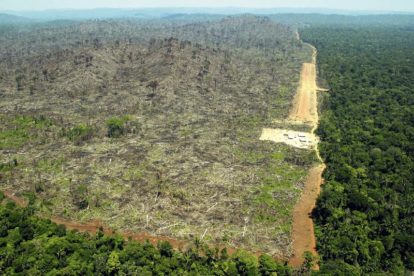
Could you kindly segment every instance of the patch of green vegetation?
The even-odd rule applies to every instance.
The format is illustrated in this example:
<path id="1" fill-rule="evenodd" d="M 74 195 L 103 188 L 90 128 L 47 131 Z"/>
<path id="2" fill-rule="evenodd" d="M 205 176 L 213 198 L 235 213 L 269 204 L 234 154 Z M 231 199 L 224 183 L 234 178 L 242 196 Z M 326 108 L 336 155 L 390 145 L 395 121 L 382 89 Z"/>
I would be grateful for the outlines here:
<path id="1" fill-rule="evenodd" d="M 251 116 L 245 115 L 247 116 L 239 116 L 236 120 L 235 124 L 246 128 L 254 128 L 263 126 L 265 121 L 262 116 Z"/>
<path id="2" fill-rule="evenodd" d="M 234 119 L 234 124 L 232 125 L 237 126 L 236 131 L 236 137 L 239 142 L 244 144 L 245 143 L 251 143 L 252 139 L 256 140 L 258 136 L 259 138 L 260 132 L 261 132 L 263 127 L 265 127 L 268 123 L 263 117 L 259 116 L 254 116 L 242 115 Z"/>
<path id="3" fill-rule="evenodd" d="M 0 163 L 0 172 L 2 172 L 2 173 L 11 171 L 12 169 L 18 166 L 18 164 L 19 164 L 17 159 L 15 158 L 14 157 L 13 161 L 4 163 Z"/>
<path id="4" fill-rule="evenodd" d="M 292 100 L 291 99 L 292 95 L 294 95 L 296 90 L 296 81 L 297 76 L 291 76 L 295 79 L 290 81 L 293 83 L 281 85 L 271 98 L 269 103 L 270 107 L 268 110 L 268 117 L 272 119 L 286 118 L 288 115 Z"/>
<path id="5" fill-rule="evenodd" d="M 0 149 L 14 149 L 19 148 L 29 140 L 29 135 L 25 129 L 18 129 L 14 130 L 9 130 L 1 131 L 0 134 Z"/>
<path id="6" fill-rule="evenodd" d="M 62 165 L 66 162 L 66 158 L 63 156 L 61 156 L 55 159 L 43 159 L 38 162 L 36 168 L 41 171 L 44 172 L 49 173 L 56 172 L 60 172 L 62 168 Z"/>
<path id="7" fill-rule="evenodd" d="M 252 151 L 238 150 L 234 152 L 235 156 L 243 162 L 245 163 L 252 164 L 256 164 L 260 162 L 263 162 L 266 157 L 266 154 L 258 151 Z"/>
<path id="8" fill-rule="evenodd" d="M 70 187 L 70 191 L 72 198 L 73 204 L 80 210 L 86 209 L 89 205 L 89 198 L 88 187 L 86 184 L 82 183 L 75 183 Z"/>
<path id="9" fill-rule="evenodd" d="M 143 166 L 139 166 L 137 167 L 130 167 L 126 169 L 123 173 L 123 179 L 127 181 L 137 181 L 141 179 L 144 175 L 145 169 Z"/>
<path id="10" fill-rule="evenodd" d="M 113 138 L 118 138 L 126 134 L 128 131 L 127 123 L 132 121 L 133 120 L 132 116 L 128 115 L 125 115 L 121 117 L 112 117 L 108 119 L 106 123 L 107 127 L 107 136 Z"/>
<path id="11" fill-rule="evenodd" d="M 0 117 L 0 122 L 2 125 L 0 132 L 0 149 L 17 149 L 22 147 L 27 142 L 36 138 L 39 134 L 35 130 L 44 129 L 52 125 L 51 121 L 42 116 L 38 117 L 24 116 L 9 117 L 4 116 Z"/>
<path id="12" fill-rule="evenodd" d="M 72 141 L 77 144 L 91 139 L 94 133 L 94 129 L 92 127 L 85 124 L 80 124 L 73 127 L 68 131 L 63 133 L 63 135 L 67 137 Z"/>
<path id="13" fill-rule="evenodd" d="M 278 230 L 286 234 L 290 231 L 289 217 L 300 191 L 295 185 L 306 175 L 306 167 L 312 164 L 313 160 L 308 160 L 304 151 L 292 152 L 286 146 L 278 145 L 273 145 L 269 143 L 270 146 L 252 150 L 237 150 L 235 154 L 238 160 L 244 164 L 257 165 L 255 175 L 259 178 L 258 182 L 260 185 L 252 192 L 253 196 L 250 203 L 254 206 L 253 217 L 254 223 L 278 223 Z M 296 156 L 295 162 L 301 161 L 301 166 L 297 165 L 290 160 L 286 160 L 291 155 Z"/>
<path id="14" fill-rule="evenodd" d="M 281 162 L 281 159 L 272 158 L 269 164 L 259 171 L 259 177 L 261 180 L 261 185 L 258 189 L 252 203 L 258 206 L 256 216 L 255 218 L 257 222 L 277 222 L 283 216 L 287 217 L 289 216 L 299 194 L 301 191 L 294 186 L 295 182 L 299 182 L 301 178 L 306 175 L 306 170 L 299 167 L 293 167 L 285 163 Z"/>

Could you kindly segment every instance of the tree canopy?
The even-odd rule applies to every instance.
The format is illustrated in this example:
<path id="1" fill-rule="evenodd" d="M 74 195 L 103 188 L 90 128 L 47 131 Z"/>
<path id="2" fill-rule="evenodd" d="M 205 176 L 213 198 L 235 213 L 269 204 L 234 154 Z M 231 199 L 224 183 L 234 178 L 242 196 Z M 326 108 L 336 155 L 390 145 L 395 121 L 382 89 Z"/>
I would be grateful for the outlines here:
<path id="1" fill-rule="evenodd" d="M 332 27 L 327 26 L 303 29 L 302 38 L 316 46 L 319 52 L 318 65 L 320 76 L 330 87 L 330 95 L 323 103 L 323 110 L 320 125 L 317 131 L 321 139 L 320 149 L 327 164 L 327 169 L 324 175 L 326 181 L 313 214 L 317 227 L 318 250 L 323 262 L 322 271 L 335 270 L 369 273 L 386 271 L 396 274 L 403 274 L 405 269 L 414 270 L 414 214 L 413 210 L 414 188 L 414 90 L 412 85 L 414 78 L 414 32 L 412 28 L 404 27 L 345 27 Z"/>

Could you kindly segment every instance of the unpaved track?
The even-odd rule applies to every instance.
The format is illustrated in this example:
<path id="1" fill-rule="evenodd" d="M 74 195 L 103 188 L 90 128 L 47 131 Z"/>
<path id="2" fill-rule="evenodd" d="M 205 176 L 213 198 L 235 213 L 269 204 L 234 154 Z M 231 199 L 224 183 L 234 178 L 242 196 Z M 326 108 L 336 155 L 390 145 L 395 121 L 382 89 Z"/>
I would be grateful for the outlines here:
<path id="1" fill-rule="evenodd" d="M 60 225 L 64 225 L 66 229 L 71 230 L 76 230 L 82 232 L 87 232 L 93 234 L 95 234 L 98 230 L 103 231 L 104 234 L 108 235 L 112 235 L 115 233 L 113 230 L 105 226 L 98 220 L 94 220 L 84 224 L 77 222 L 68 220 L 61 218 L 56 217 L 52 217 L 51 220 L 55 223 Z M 115 232 L 126 239 L 131 239 L 135 241 L 142 242 L 148 241 L 154 245 L 155 245 L 160 241 L 164 241 L 168 242 L 176 249 L 182 249 L 186 247 L 187 243 L 183 241 L 178 240 L 163 236 L 155 236 L 148 233 L 143 232 L 139 233 L 126 232 Z"/>
<path id="2" fill-rule="evenodd" d="M 314 148 L 318 159 L 320 163 L 309 171 L 301 196 L 294 208 L 291 238 L 293 242 L 293 254 L 289 260 L 289 264 L 295 267 L 300 267 L 304 261 L 303 255 L 307 251 L 311 252 L 313 256 L 317 256 L 315 235 L 313 222 L 311 218 L 311 213 L 315 206 L 317 198 L 320 192 L 320 185 L 323 183 L 322 174 L 326 167 L 320 155 L 317 144 L 319 140 L 315 134 L 319 122 L 318 109 L 317 92 L 328 91 L 327 89 L 318 88 L 317 83 L 317 73 L 316 69 L 317 49 L 310 44 L 304 43 L 313 50 L 311 63 L 304 63 L 301 70 L 300 81 L 288 118 L 289 123 L 306 124 L 313 126 L 310 135 L 315 139 Z M 278 129 L 263 129 L 262 133 L 261 140 L 270 140 L 276 142 L 284 142 L 278 135 Z M 320 268 L 316 264 L 313 269 Z M 297 33 L 298 40 L 300 40 L 299 33 Z"/>
<path id="3" fill-rule="evenodd" d="M 305 123 L 309 123 L 313 125 L 318 122 L 317 105 L 317 96 L 316 73 L 316 68 L 315 64 L 311 63 L 304 63 L 301 70 L 300 83 L 298 90 L 294 99 L 294 102 L 289 115 L 289 120 Z"/>
<path id="4" fill-rule="evenodd" d="M 320 192 L 320 185 L 323 183 L 322 174 L 326 166 L 322 164 L 311 169 L 307 177 L 302 195 L 294 209 L 293 216 L 292 234 L 293 242 L 293 255 L 289 262 L 289 264 L 295 267 L 299 267 L 304 261 L 303 254 L 307 251 L 311 252 L 315 256 L 317 256 L 315 235 L 313 222 L 310 215 L 315 206 L 317 198 Z M 317 269 L 317 265 L 313 268 Z"/>
<path id="5" fill-rule="evenodd" d="M 25 199 L 15 196 L 12 192 L 8 191 L 5 191 L 3 192 L 6 197 L 13 201 L 20 207 L 25 207 L 29 204 L 28 203 Z"/>
<path id="6" fill-rule="evenodd" d="M 301 266 L 304 261 L 303 254 L 307 251 L 311 252 L 314 256 L 317 256 L 316 243 L 313 220 L 311 218 L 311 213 L 315 206 L 317 198 L 320 192 L 320 187 L 323 183 L 322 174 L 326 167 L 320 155 L 319 149 L 316 144 L 315 150 L 317 157 L 321 164 L 311 169 L 306 180 L 302 194 L 294 209 L 293 216 L 292 232 L 293 248 L 293 255 L 288 263 L 295 267 Z M 326 91 L 328 90 L 318 88 L 316 82 L 317 78 L 316 69 L 316 64 L 317 52 L 316 48 L 309 44 L 305 44 L 313 49 L 312 59 L 312 63 L 304 63 L 301 73 L 300 84 L 289 118 L 292 120 L 304 123 L 310 123 L 312 126 L 312 134 L 315 134 L 318 124 L 319 119 L 318 114 L 317 91 Z M 314 269 L 319 269 L 318 265 L 314 265 Z"/>
<path id="7" fill-rule="evenodd" d="M 51 221 L 59 225 L 64 225 L 66 229 L 71 230 L 76 230 L 80 232 L 85 232 L 89 233 L 94 234 L 98 231 L 103 231 L 104 234 L 108 235 L 112 235 L 115 233 L 113 230 L 105 226 L 101 221 L 97 220 L 93 220 L 86 223 L 82 223 L 75 221 L 68 220 L 60 217 L 48 217 Z M 148 241 L 155 245 L 160 241 L 166 241 L 170 243 L 174 248 L 178 249 L 182 249 L 188 246 L 186 242 L 162 236 L 155 236 L 145 232 L 137 233 L 126 232 L 115 232 L 122 236 L 126 239 L 130 238 L 136 241 L 143 242 Z M 22 207 L 26 207 L 28 205 L 28 201 L 25 199 L 17 196 L 13 193 L 9 191 L 3 191 L 4 195 L 9 199 L 15 202 L 18 206 Z M 39 215 L 42 217 L 47 218 L 41 215 Z"/>

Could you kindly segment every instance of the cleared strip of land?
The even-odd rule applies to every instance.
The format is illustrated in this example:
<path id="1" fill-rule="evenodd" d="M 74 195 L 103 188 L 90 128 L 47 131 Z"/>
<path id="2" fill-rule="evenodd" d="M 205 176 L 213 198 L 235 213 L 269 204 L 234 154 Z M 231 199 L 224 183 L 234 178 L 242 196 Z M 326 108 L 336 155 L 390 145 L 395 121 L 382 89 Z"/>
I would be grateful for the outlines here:
<path id="1" fill-rule="evenodd" d="M 322 163 L 311 169 L 306 180 L 304 188 L 301 197 L 294 208 L 292 229 L 293 251 L 293 255 L 289 263 L 294 266 L 300 266 L 304 261 L 304 254 L 306 251 L 311 252 L 315 257 L 317 255 L 313 221 L 311 217 L 311 213 L 316 203 L 317 198 L 320 192 L 320 187 L 323 182 L 322 174 L 326 167 L 320 155 L 318 148 L 316 143 L 315 149 L 318 160 Z M 312 59 L 312 63 L 305 63 L 302 68 L 300 86 L 296 95 L 294 104 L 289 117 L 292 120 L 305 123 L 310 123 L 312 126 L 312 135 L 316 131 L 318 124 L 319 118 L 318 114 L 317 91 L 327 91 L 324 89 L 318 89 L 316 82 L 317 77 L 316 72 L 316 62 L 317 52 L 316 48 L 308 44 L 313 49 Z M 313 269 L 318 269 L 317 265 Z"/>
<path id="2" fill-rule="evenodd" d="M 296 205 L 294 209 L 293 216 L 292 236 L 293 242 L 293 255 L 289 262 L 291 266 L 299 267 L 304 261 L 303 254 L 307 251 L 311 252 L 315 256 L 317 255 L 316 248 L 316 242 L 313 222 L 310 215 L 315 206 L 317 198 L 320 192 L 320 185 L 323 183 L 322 174 L 325 168 L 324 164 L 312 168 L 309 172 L 301 197 Z"/>
<path id="3" fill-rule="evenodd" d="M 305 123 L 315 124 L 318 122 L 317 103 L 317 96 L 316 73 L 316 68 L 315 64 L 311 63 L 304 63 L 302 67 L 300 80 L 300 84 L 296 95 L 289 116 L 289 120 Z"/>
<path id="4" fill-rule="evenodd" d="M 311 133 L 293 131 L 284 129 L 277 129 L 263 128 L 260 140 L 267 140 L 279 143 L 284 143 L 294 147 L 308 149 L 315 149 L 318 160 L 322 162 L 310 170 L 307 178 L 300 198 L 294 208 L 292 230 L 293 254 L 289 261 L 290 265 L 297 267 L 301 266 L 304 261 L 304 252 L 309 251 L 316 257 L 316 241 L 314 233 L 314 226 L 310 215 L 315 206 L 316 200 L 320 192 L 320 185 L 323 183 L 322 174 L 326 166 L 321 158 L 317 147 L 319 139 L 314 133 L 318 125 L 319 118 L 318 111 L 317 92 L 328 91 L 317 86 L 317 79 L 316 64 L 317 52 L 316 48 L 309 44 L 305 44 L 313 49 L 312 63 L 304 63 L 301 70 L 300 83 L 291 108 L 288 118 L 288 122 L 292 124 L 307 124 L 312 126 Z M 318 269 L 316 264 L 314 269 Z M 296 35 L 300 39 L 299 34 Z"/>

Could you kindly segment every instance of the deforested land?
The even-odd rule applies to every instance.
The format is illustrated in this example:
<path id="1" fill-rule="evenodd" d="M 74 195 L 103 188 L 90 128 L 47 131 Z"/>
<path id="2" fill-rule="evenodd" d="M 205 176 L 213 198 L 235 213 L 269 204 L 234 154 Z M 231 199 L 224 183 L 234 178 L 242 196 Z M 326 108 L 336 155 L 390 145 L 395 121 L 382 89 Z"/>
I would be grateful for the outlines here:
<path id="1" fill-rule="evenodd" d="M 281 127 L 309 131 L 309 124 L 291 125 L 287 120 L 299 83 L 302 64 L 312 60 L 312 49 L 298 39 L 294 28 L 274 22 L 265 17 L 235 16 L 209 22 L 114 20 L 45 23 L 2 27 L 0 71 L 1 115 L 0 144 L 2 168 L 1 189 L 32 200 L 32 204 L 39 214 L 81 222 L 98 220 L 115 230 L 147 233 L 186 240 L 201 239 L 208 243 L 263 252 L 287 259 L 292 255 L 292 212 L 303 188 L 308 169 L 316 162 L 314 151 L 308 147 L 303 149 L 259 139 L 263 128 Z"/>

